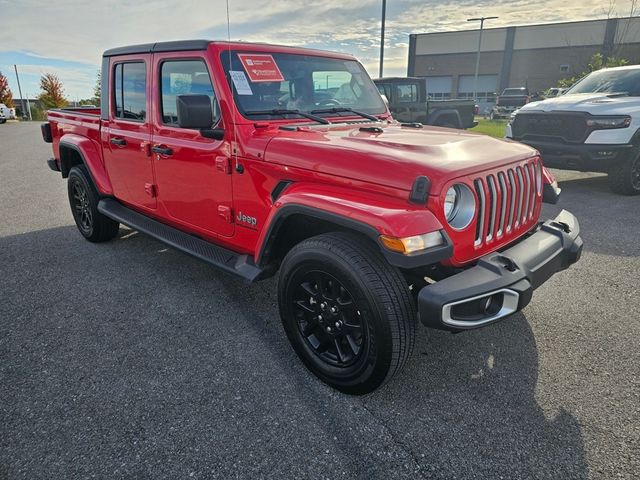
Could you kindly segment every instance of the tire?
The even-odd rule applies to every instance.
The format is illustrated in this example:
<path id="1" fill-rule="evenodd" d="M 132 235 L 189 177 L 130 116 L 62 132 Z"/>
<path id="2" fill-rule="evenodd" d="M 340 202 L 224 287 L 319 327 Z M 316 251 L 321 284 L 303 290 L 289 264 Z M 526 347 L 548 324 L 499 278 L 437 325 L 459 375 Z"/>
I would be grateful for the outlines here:
<path id="1" fill-rule="evenodd" d="M 71 167 L 68 178 L 68 193 L 69 201 L 73 217 L 80 233 L 88 240 L 92 242 L 103 242 L 111 240 L 117 236 L 119 231 L 119 223 L 105 216 L 98 211 L 97 207 L 99 199 L 98 193 L 84 165 Z"/>
<path id="2" fill-rule="evenodd" d="M 0 124 L 4 124 L 6 121 L 6 119 L 0 119 Z"/>
<path id="3" fill-rule="evenodd" d="M 608 175 L 609 183 L 611 190 L 616 193 L 626 195 L 640 195 L 640 153 L 636 152 L 631 156 L 624 160 L 610 170 Z"/>
<path id="4" fill-rule="evenodd" d="M 416 309 L 407 284 L 399 270 L 387 263 L 376 246 L 363 237 L 345 232 L 335 232 L 312 237 L 296 245 L 286 256 L 281 266 L 278 288 L 279 307 L 284 329 L 295 351 L 307 368 L 322 381 L 345 393 L 358 395 L 370 393 L 388 381 L 400 371 L 412 353 L 416 332 Z"/>

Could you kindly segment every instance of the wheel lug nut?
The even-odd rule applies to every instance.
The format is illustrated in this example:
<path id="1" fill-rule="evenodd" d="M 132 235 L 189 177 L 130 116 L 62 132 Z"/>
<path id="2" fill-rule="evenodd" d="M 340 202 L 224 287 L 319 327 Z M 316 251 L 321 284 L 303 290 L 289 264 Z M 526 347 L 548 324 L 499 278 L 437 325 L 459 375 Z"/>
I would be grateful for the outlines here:
<path id="1" fill-rule="evenodd" d="M 336 328 L 339 328 L 340 327 L 340 323 L 338 322 L 335 323 Z"/>
<path id="2" fill-rule="evenodd" d="M 335 314 L 337 312 L 337 308 L 336 307 L 332 307 L 330 310 L 332 314 L 333 313 Z"/>
<path id="3" fill-rule="evenodd" d="M 330 333 L 332 330 L 330 326 L 329 325 L 326 329 L 326 331 Z"/>
<path id="4" fill-rule="evenodd" d="M 320 306 L 322 310 L 325 310 L 327 307 L 327 305 L 324 301 Z"/>

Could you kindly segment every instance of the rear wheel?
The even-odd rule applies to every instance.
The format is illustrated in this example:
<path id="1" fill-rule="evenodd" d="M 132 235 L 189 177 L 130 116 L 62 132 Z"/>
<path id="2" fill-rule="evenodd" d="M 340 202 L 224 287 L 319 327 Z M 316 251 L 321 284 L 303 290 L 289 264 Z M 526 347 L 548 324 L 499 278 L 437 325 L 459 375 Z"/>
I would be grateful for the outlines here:
<path id="1" fill-rule="evenodd" d="M 70 205 L 75 222 L 80 233 L 88 240 L 92 242 L 103 242 L 111 240 L 117 236 L 119 229 L 119 223 L 105 216 L 99 212 L 97 208 L 99 196 L 86 169 L 82 164 L 71 168 L 68 179 L 68 194 Z"/>
<path id="2" fill-rule="evenodd" d="M 332 387 L 349 394 L 365 394 L 371 392 L 390 379 L 404 366 L 412 351 L 415 339 L 416 320 L 415 307 L 406 282 L 398 270 L 387 263 L 374 245 L 369 244 L 368 240 L 349 233 L 329 233 L 308 239 L 295 246 L 287 255 L 282 264 L 278 288 L 279 305 L 284 329 L 295 351 L 310 371 Z"/>
<path id="3" fill-rule="evenodd" d="M 625 195 L 636 195 L 640 194 L 640 153 L 636 153 L 633 155 L 626 159 L 611 169 L 609 173 L 609 181 L 610 187 L 614 192 Z"/>

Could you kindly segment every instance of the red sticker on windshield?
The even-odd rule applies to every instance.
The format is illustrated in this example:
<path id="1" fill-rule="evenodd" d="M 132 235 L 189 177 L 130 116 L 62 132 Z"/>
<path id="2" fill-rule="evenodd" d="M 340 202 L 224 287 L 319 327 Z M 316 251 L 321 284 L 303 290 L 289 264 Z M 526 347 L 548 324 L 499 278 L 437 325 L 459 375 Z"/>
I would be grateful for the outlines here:
<path id="1" fill-rule="evenodd" d="M 240 59 L 249 78 L 253 82 L 269 82 L 284 81 L 284 78 L 277 65 L 272 55 L 264 54 L 238 54 L 239 59 Z"/>

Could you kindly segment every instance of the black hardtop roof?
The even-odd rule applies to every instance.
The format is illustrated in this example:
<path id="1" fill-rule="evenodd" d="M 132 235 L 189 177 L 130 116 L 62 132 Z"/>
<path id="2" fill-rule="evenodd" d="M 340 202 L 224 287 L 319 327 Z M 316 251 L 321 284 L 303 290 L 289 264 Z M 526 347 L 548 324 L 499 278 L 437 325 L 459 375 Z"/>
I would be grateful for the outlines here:
<path id="1" fill-rule="evenodd" d="M 182 51 L 195 50 L 206 50 L 211 40 L 196 39 L 198 40 L 186 40 L 162 42 L 126 46 L 113 48 L 105 51 L 102 56 L 104 57 L 132 54 L 160 52 Z"/>

